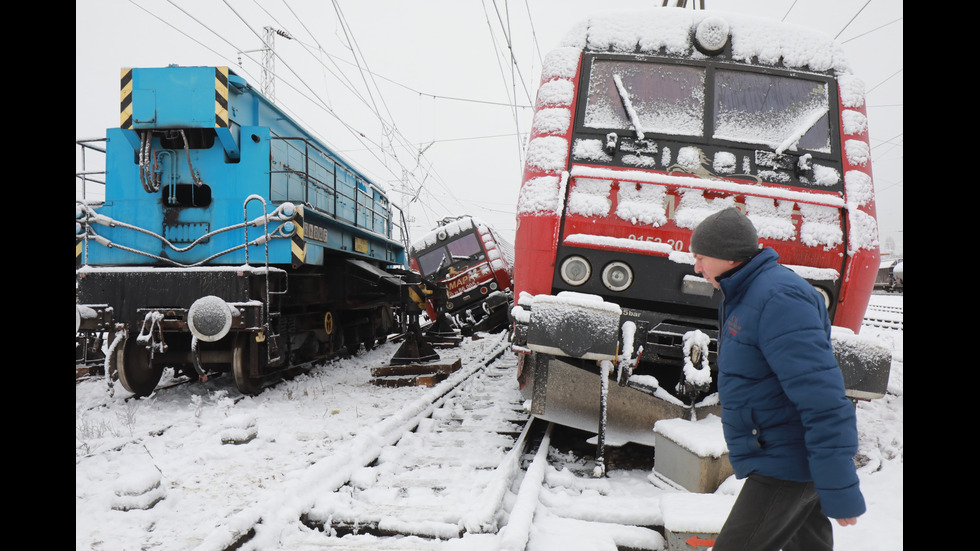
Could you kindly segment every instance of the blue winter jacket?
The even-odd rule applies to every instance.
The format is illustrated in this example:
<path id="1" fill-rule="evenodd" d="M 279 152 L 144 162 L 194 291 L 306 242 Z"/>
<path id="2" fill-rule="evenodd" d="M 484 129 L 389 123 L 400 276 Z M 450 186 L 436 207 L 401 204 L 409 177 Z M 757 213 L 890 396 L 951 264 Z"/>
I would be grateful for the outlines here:
<path id="1" fill-rule="evenodd" d="M 853 460 L 857 450 L 856 410 L 845 394 L 843 378 L 833 353 L 830 337 L 831 325 L 822 297 L 811 285 L 789 269 L 777 263 L 778 255 L 772 248 L 764 248 L 755 257 L 719 281 L 723 295 L 723 303 L 719 310 L 719 364 L 718 387 L 722 410 L 722 423 L 733 469 L 738 479 L 754 473 L 784 480 L 813 481 L 824 513 L 831 518 L 850 518 L 865 513 L 865 506 Z"/>

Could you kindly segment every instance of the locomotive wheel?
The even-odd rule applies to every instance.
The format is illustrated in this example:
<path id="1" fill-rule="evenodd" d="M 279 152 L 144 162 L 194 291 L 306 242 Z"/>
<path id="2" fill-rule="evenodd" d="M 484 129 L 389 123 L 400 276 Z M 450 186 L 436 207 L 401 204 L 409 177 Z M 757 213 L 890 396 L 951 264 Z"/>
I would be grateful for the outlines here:
<path id="1" fill-rule="evenodd" d="M 252 360 L 261 361 L 260 351 L 261 345 L 252 347 L 253 337 L 248 333 L 240 333 L 235 338 L 232 351 L 232 370 L 236 386 L 242 394 L 253 395 L 258 395 L 262 391 L 261 377 L 252 377 L 250 373 Z"/>
<path id="2" fill-rule="evenodd" d="M 150 354 L 150 350 L 128 338 L 125 342 L 117 348 L 111 359 L 110 370 L 115 372 L 124 388 L 136 395 L 141 397 L 150 395 L 160 380 L 163 372 L 163 366 L 154 366 Z"/>

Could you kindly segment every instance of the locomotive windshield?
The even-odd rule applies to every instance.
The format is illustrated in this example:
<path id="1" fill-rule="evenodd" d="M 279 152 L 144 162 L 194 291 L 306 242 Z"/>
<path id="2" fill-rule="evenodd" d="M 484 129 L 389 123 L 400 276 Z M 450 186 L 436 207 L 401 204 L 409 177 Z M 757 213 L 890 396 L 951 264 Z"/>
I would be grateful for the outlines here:
<path id="1" fill-rule="evenodd" d="M 764 73 L 658 62 L 595 58 L 591 66 L 588 93 L 582 121 L 584 127 L 595 130 L 632 132 L 641 140 L 645 133 L 679 136 L 703 137 L 707 131 L 710 138 L 725 141 L 763 145 L 779 151 L 797 149 L 822 153 L 831 153 L 828 86 L 825 81 Z"/>
<path id="2" fill-rule="evenodd" d="M 715 138 L 746 143 L 759 143 L 771 146 L 775 149 L 785 149 L 795 144 L 801 149 L 826 153 L 831 151 L 829 114 L 829 98 L 826 83 L 761 73 L 717 70 L 714 81 L 714 114 L 713 125 Z"/>
<path id="3" fill-rule="evenodd" d="M 468 260 L 475 258 L 483 252 L 478 239 L 474 233 L 466 233 L 455 237 L 450 241 L 441 244 L 436 248 L 418 256 L 418 263 L 422 274 L 428 276 L 436 273 L 452 265 L 456 262 Z"/>
<path id="4" fill-rule="evenodd" d="M 698 67 L 627 61 L 596 60 L 592 66 L 584 125 L 593 128 L 624 130 L 634 129 L 632 113 L 640 124 L 640 131 L 698 136 L 703 133 L 704 94 L 705 70 Z"/>

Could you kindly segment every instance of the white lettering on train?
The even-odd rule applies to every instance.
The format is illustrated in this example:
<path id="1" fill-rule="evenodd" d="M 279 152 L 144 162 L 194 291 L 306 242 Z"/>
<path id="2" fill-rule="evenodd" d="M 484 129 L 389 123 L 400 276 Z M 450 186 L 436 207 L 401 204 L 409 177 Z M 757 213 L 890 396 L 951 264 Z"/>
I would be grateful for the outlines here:
<path id="1" fill-rule="evenodd" d="M 669 245 L 675 250 L 682 251 L 684 247 L 684 242 L 680 240 L 668 239 L 665 241 L 660 237 L 656 236 L 643 236 L 634 234 L 630 234 L 628 238 L 633 240 L 657 242 L 658 243 L 665 242 Z"/>
<path id="2" fill-rule="evenodd" d="M 304 222 L 304 238 L 308 240 L 314 240 L 326 243 L 328 232 L 326 228 L 312 224 L 308 222 Z"/>

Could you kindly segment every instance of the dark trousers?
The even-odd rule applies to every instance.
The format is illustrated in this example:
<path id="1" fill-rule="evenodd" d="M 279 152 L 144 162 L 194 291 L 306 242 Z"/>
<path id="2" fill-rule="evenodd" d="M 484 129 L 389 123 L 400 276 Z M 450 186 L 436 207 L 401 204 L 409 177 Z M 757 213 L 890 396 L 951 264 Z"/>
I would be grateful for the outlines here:
<path id="1" fill-rule="evenodd" d="M 821 551 L 831 551 L 833 547 L 833 530 L 829 519 L 822 511 L 812 482 L 801 482 L 785 481 L 758 475 L 749 475 L 746 480 L 727 519 L 711 551 Z"/>

